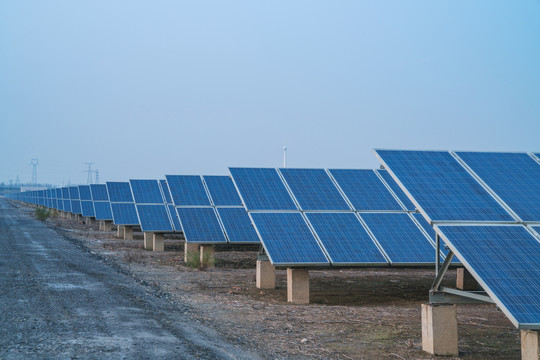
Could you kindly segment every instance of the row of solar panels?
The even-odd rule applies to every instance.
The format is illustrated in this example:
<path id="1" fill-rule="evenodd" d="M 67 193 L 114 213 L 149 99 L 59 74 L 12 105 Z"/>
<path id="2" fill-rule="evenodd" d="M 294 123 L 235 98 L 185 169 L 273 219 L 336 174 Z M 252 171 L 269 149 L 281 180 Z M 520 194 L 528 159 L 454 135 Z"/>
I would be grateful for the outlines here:
<path id="1" fill-rule="evenodd" d="M 518 328 L 540 330 L 540 231 L 540 154 L 479 152 L 376 150 L 376 154 L 392 176 L 415 204 L 426 219 L 435 225 L 435 229 L 452 251 L 475 277 L 490 296 Z"/>
<path id="2" fill-rule="evenodd" d="M 414 207 L 385 170 L 348 170 L 250 168 L 230 168 L 232 178 L 227 176 L 190 176 L 170 175 L 164 180 L 131 180 L 127 182 L 108 182 L 104 185 L 93 185 L 38 191 L 18 195 L 34 203 L 103 220 L 113 220 L 115 224 L 130 226 L 140 225 L 143 231 L 158 232 L 183 231 L 186 241 L 196 243 L 261 243 L 273 264 L 284 266 L 339 265 L 427 265 L 435 262 L 434 231 L 418 214 L 413 214 Z"/>

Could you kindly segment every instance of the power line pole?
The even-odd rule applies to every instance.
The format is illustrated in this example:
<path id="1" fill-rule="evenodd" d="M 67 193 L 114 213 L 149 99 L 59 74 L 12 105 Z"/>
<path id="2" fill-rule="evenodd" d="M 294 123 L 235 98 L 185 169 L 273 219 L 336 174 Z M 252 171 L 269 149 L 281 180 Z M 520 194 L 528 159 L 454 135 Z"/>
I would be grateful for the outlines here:
<path id="1" fill-rule="evenodd" d="M 32 183 L 34 186 L 37 185 L 37 165 L 39 164 L 38 159 L 39 158 L 33 158 L 31 161 L 31 165 L 33 166 L 32 181 Z"/>
<path id="2" fill-rule="evenodd" d="M 95 171 L 95 184 L 99 184 L 99 171 L 97 168 Z"/>
<path id="3" fill-rule="evenodd" d="M 87 174 L 87 185 L 90 185 L 92 182 L 92 175 L 93 171 L 92 168 L 91 168 L 94 163 L 90 162 L 87 162 L 86 165 L 88 165 L 88 169 L 86 170 Z"/>
<path id="4" fill-rule="evenodd" d="M 286 155 L 287 147 L 285 146 L 283 146 L 283 155 L 284 153 L 283 162 L 283 167 L 286 168 Z"/>

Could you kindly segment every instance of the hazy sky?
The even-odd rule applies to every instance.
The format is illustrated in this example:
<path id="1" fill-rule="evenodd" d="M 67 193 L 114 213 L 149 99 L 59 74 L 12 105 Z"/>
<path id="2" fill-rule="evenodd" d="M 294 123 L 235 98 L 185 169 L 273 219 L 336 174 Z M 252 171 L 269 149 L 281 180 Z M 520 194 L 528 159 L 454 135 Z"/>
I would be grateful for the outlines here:
<path id="1" fill-rule="evenodd" d="M 283 146 L 287 145 L 289 167 L 368 168 L 378 167 L 372 148 L 540 151 L 540 0 L 532 1 L 359 1 L 25 1 L 1 1 L 0 7 L 0 182 L 11 179 L 32 180 L 31 158 L 39 157 L 38 181 L 57 184 L 86 183 L 85 162 L 94 162 L 102 181 L 135 178 L 163 178 L 165 174 L 226 174 L 228 166 L 281 167 Z"/>

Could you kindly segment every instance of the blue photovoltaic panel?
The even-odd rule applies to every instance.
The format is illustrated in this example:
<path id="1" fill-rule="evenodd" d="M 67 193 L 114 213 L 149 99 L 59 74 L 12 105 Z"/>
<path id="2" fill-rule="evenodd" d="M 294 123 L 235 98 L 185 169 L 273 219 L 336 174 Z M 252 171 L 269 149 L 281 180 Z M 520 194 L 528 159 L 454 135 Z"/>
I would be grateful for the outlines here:
<path id="1" fill-rule="evenodd" d="M 90 187 L 93 201 L 109 201 L 108 193 L 107 190 L 107 186 L 104 184 L 91 184 Z"/>
<path id="2" fill-rule="evenodd" d="M 459 152 L 455 153 L 523 220 L 524 221 L 540 221 L 540 165 L 526 153 L 498 153 L 476 152 Z"/>
<path id="3" fill-rule="evenodd" d="M 158 180 L 129 180 L 130 183 L 135 203 L 140 204 L 163 204 L 164 202 L 159 185 Z"/>
<path id="4" fill-rule="evenodd" d="M 242 202 L 240 198 L 232 180 L 229 176 L 203 176 L 203 177 L 208 189 L 214 205 L 217 206 L 242 206 Z"/>
<path id="5" fill-rule="evenodd" d="M 69 188 L 65 187 L 61 189 L 62 191 L 62 197 L 65 201 L 65 199 L 70 199 L 69 194 Z"/>
<path id="6" fill-rule="evenodd" d="M 540 261 L 540 243 L 522 226 L 439 226 L 439 232 L 453 251 L 463 262 L 483 287 L 517 326 L 533 324 L 536 330 L 540 329 Z"/>
<path id="7" fill-rule="evenodd" d="M 392 264 L 431 264 L 435 262 L 435 249 L 423 233 L 406 213 L 368 213 L 360 215 L 390 259 Z"/>
<path id="8" fill-rule="evenodd" d="M 257 234 L 245 209 L 243 208 L 216 208 L 230 243 L 259 243 L 260 241 Z"/>
<path id="9" fill-rule="evenodd" d="M 141 229 L 142 231 L 161 232 L 169 232 L 173 231 L 166 208 L 166 204 L 160 205 L 155 205 L 137 204 L 136 207 L 139 218 Z"/>
<path id="10" fill-rule="evenodd" d="M 341 264 L 345 265 L 350 264 L 388 264 L 388 262 L 364 228 L 354 213 L 306 213 L 306 215 L 330 257 L 332 263 L 337 265 Z"/>
<path id="11" fill-rule="evenodd" d="M 182 231 L 182 228 L 177 215 L 174 205 L 170 205 L 170 203 L 168 206 L 169 212 L 171 216 L 173 223 L 173 225 L 176 231 Z"/>
<path id="12" fill-rule="evenodd" d="M 414 213 L 412 214 L 433 241 L 435 244 L 436 242 L 436 234 L 435 230 L 425 219 L 422 214 L 418 213 Z M 447 256 L 448 252 L 448 251 L 444 242 L 441 238 L 440 246 L 440 250 L 444 256 Z M 452 263 L 459 263 L 459 260 L 456 255 L 452 260 Z"/>
<path id="13" fill-rule="evenodd" d="M 68 200 L 64 199 L 63 202 L 63 207 L 64 211 L 69 212 L 71 212 L 71 200 Z"/>
<path id="14" fill-rule="evenodd" d="M 134 202 L 129 182 L 106 182 L 109 200 L 111 203 L 116 202 Z"/>
<path id="15" fill-rule="evenodd" d="M 397 178 L 426 213 L 432 222 L 443 221 L 488 221 L 492 222 L 509 221 L 515 221 L 452 156 L 449 152 L 441 151 L 410 151 L 376 150 L 377 153 L 384 163 L 385 167 L 394 173 Z"/>
<path id="16" fill-rule="evenodd" d="M 105 201 L 94 201 L 94 205 L 95 215 L 96 220 L 113 220 L 111 208 L 110 203 Z"/>
<path id="17" fill-rule="evenodd" d="M 80 199 L 79 192 L 79 190 L 77 186 L 72 186 L 74 187 L 69 187 L 69 196 L 71 200 Z"/>
<path id="18" fill-rule="evenodd" d="M 299 204 L 302 209 L 306 211 L 313 210 L 322 210 L 326 211 L 341 210 L 351 210 L 346 202 L 324 169 L 296 169 L 287 168 L 283 169 L 279 169 L 284 178 Z"/>
<path id="19" fill-rule="evenodd" d="M 79 187 L 79 191 L 80 199 L 83 200 L 92 200 L 92 197 L 89 185 L 80 185 Z"/>
<path id="20" fill-rule="evenodd" d="M 134 203 L 110 203 L 111 207 L 113 219 L 113 222 L 117 225 L 139 225 L 139 221 Z"/>
<path id="21" fill-rule="evenodd" d="M 81 204 L 80 200 L 71 200 L 71 212 L 74 214 L 82 214 Z"/>
<path id="22" fill-rule="evenodd" d="M 392 177 L 386 170 L 379 169 L 377 172 L 391 189 L 398 198 L 403 204 L 407 210 L 412 210 L 410 211 L 416 210 L 416 206 L 412 202 L 405 193 L 399 186 Z"/>
<path id="23" fill-rule="evenodd" d="M 165 200 L 167 204 L 173 204 L 172 199 L 170 194 L 168 185 L 166 181 L 167 180 L 159 180 L 161 188 L 165 197 Z"/>
<path id="24" fill-rule="evenodd" d="M 174 175 L 166 175 L 167 183 L 175 206 L 209 206 L 210 202 L 200 176 Z"/>
<path id="25" fill-rule="evenodd" d="M 61 188 L 57 188 L 56 191 L 56 198 L 58 199 L 62 199 L 62 190 Z"/>
<path id="26" fill-rule="evenodd" d="M 187 242 L 198 243 L 224 243 L 227 241 L 223 232 L 220 226 L 216 215 L 213 208 L 205 207 L 207 208 L 177 208 L 177 213 Z"/>
<path id="27" fill-rule="evenodd" d="M 85 200 L 81 200 L 81 204 L 82 216 L 87 217 L 94 217 L 95 215 L 93 202 L 91 201 Z"/>
<path id="28" fill-rule="evenodd" d="M 57 198 L 57 209 L 61 211 L 64 211 L 64 206 L 63 201 L 60 197 L 58 200 Z"/>
<path id="29" fill-rule="evenodd" d="M 272 168 L 229 168 L 232 176 L 245 204 L 247 210 L 298 210 L 289 194 L 276 169 Z"/>
<path id="30" fill-rule="evenodd" d="M 300 213 L 251 213 L 251 216 L 260 236 L 262 242 L 271 261 L 275 265 L 327 265 L 329 262 L 309 228 Z"/>
<path id="31" fill-rule="evenodd" d="M 355 210 L 361 211 L 366 210 L 366 211 L 389 210 L 402 211 L 402 208 L 377 175 L 373 170 L 339 169 L 329 171 L 345 194 L 353 206 Z"/>

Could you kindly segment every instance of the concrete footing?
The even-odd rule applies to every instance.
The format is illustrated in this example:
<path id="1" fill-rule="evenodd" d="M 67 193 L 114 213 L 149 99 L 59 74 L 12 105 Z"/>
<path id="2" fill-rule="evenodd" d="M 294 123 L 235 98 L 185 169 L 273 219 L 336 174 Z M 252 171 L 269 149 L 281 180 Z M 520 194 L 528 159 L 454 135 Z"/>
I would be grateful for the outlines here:
<path id="1" fill-rule="evenodd" d="M 276 279 L 275 268 L 270 261 L 266 260 L 257 260 L 256 265 L 256 287 L 260 289 L 275 289 L 276 285 Z"/>
<path id="2" fill-rule="evenodd" d="M 215 258 L 215 251 L 214 247 L 210 246 L 200 246 L 200 261 L 201 265 L 208 267 L 212 267 L 214 266 Z"/>
<path id="3" fill-rule="evenodd" d="M 86 225 L 89 226 L 93 225 L 93 219 L 90 217 L 86 217 L 84 220 Z"/>
<path id="4" fill-rule="evenodd" d="M 153 251 L 156 252 L 163 252 L 164 250 L 164 235 L 162 234 L 154 234 L 153 237 Z"/>
<path id="5" fill-rule="evenodd" d="M 117 227 L 117 231 L 116 236 L 121 239 L 122 238 L 124 237 L 124 232 L 125 226 L 121 225 L 118 225 Z"/>
<path id="6" fill-rule="evenodd" d="M 456 306 L 449 304 L 422 304 L 422 349 L 427 352 L 433 355 L 450 355 L 459 356 L 458 341 L 457 318 Z"/>
<path id="7" fill-rule="evenodd" d="M 112 221 L 100 220 L 99 224 L 99 229 L 102 231 L 111 231 L 112 227 Z"/>
<path id="8" fill-rule="evenodd" d="M 81 216 L 80 214 L 76 214 L 75 217 L 75 221 L 80 222 L 81 222 Z"/>
<path id="9" fill-rule="evenodd" d="M 456 288 L 462 290 L 466 290 L 470 291 L 477 290 L 479 286 L 478 282 L 476 280 L 468 270 L 464 268 L 458 268 L 457 271 L 456 284 Z"/>
<path id="10" fill-rule="evenodd" d="M 188 262 L 188 258 L 190 258 L 197 255 L 197 254 L 199 250 L 199 245 L 194 243 L 185 242 L 184 251 L 184 261 L 187 262 Z"/>
<path id="11" fill-rule="evenodd" d="M 124 226 L 124 240 L 133 240 L 133 228 L 128 226 Z"/>
<path id="12" fill-rule="evenodd" d="M 522 360 L 537 360 L 540 358 L 539 339 L 539 334 L 540 332 L 536 331 L 526 330 L 521 330 L 521 356 Z"/>
<path id="13" fill-rule="evenodd" d="M 144 232 L 144 237 L 143 246 L 145 250 L 153 250 L 153 241 L 154 233 L 152 232 Z"/>
<path id="14" fill-rule="evenodd" d="M 292 303 L 301 304 L 309 304 L 309 275 L 307 269 L 299 269 L 287 268 L 287 301 Z"/>

